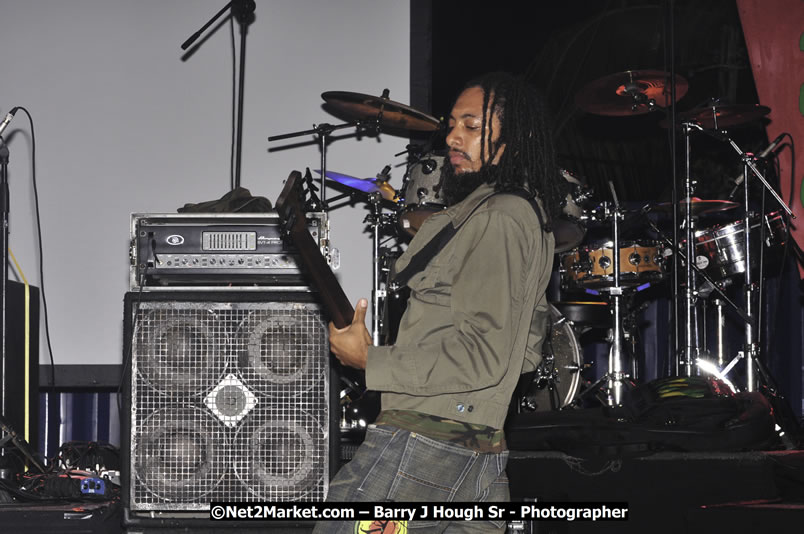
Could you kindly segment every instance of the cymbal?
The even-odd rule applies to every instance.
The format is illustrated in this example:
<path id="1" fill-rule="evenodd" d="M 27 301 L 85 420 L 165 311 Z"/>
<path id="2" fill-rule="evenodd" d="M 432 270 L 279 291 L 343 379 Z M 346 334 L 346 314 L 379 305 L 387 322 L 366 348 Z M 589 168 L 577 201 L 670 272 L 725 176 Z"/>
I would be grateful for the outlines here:
<path id="1" fill-rule="evenodd" d="M 362 179 L 327 170 L 325 175 L 328 179 L 355 190 L 366 194 L 379 193 L 383 199 L 394 202 L 398 201 L 397 193 L 391 185 L 386 181 L 375 178 L 368 178 Z M 314 171 L 321 175 L 321 170 L 317 169 Z"/>
<path id="2" fill-rule="evenodd" d="M 759 105 L 718 105 L 710 107 L 698 108 L 677 114 L 676 118 L 678 123 L 689 122 L 694 122 L 706 129 L 719 129 L 749 122 L 760 118 L 766 115 L 770 112 L 770 107 Z M 666 118 L 659 122 L 659 125 L 666 128 L 670 123 Z"/>
<path id="3" fill-rule="evenodd" d="M 692 215 L 697 216 L 706 213 L 723 211 L 735 208 L 739 205 L 737 202 L 718 200 L 704 200 L 693 197 L 691 207 Z M 672 214 L 672 203 L 667 202 L 658 204 L 650 208 L 650 211 L 655 212 L 657 211 L 668 214 Z M 678 203 L 682 212 L 686 209 L 687 201 L 683 200 Z"/>
<path id="4" fill-rule="evenodd" d="M 647 113 L 658 107 L 667 107 L 672 103 L 670 83 L 670 73 L 651 70 L 637 70 L 617 73 L 592 81 L 581 89 L 575 96 L 575 102 L 583 110 L 593 114 L 609 116 L 627 116 Z M 688 92 L 688 81 L 677 74 L 675 78 L 676 92 L 676 102 Z"/>
<path id="5" fill-rule="evenodd" d="M 358 93 L 337 91 L 322 92 L 322 98 L 334 109 L 354 118 L 361 119 L 378 119 L 381 126 L 407 130 L 422 131 L 436 131 L 440 126 L 440 122 L 435 118 L 403 104 L 389 100 L 386 96 L 378 97 Z"/>

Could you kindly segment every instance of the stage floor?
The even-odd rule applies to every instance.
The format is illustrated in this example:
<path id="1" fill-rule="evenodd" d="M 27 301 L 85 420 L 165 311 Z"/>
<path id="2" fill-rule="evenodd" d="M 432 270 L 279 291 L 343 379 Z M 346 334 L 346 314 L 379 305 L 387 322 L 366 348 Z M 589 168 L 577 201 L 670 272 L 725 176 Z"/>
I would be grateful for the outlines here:
<path id="1" fill-rule="evenodd" d="M 508 469 L 512 500 L 551 503 L 623 502 L 629 506 L 629 521 L 600 522 L 555 520 L 511 525 L 510 534 L 555 534 L 583 532 L 647 532 L 752 534 L 763 532 L 790 532 L 790 525 L 804 525 L 804 450 L 729 452 L 662 452 L 643 456 L 612 459 L 584 459 L 553 451 L 515 451 L 511 452 Z M 126 528 L 122 526 L 123 513 L 120 503 L 6 503 L 0 504 L 0 532 L 13 534 L 78 533 L 85 534 L 148 533 L 203 533 L 232 532 L 232 526 L 247 532 L 288 532 L 287 525 L 243 523 L 228 526 L 214 525 L 203 519 L 175 518 L 169 522 L 146 522 Z M 292 532 L 309 532 L 311 525 L 296 524 Z"/>

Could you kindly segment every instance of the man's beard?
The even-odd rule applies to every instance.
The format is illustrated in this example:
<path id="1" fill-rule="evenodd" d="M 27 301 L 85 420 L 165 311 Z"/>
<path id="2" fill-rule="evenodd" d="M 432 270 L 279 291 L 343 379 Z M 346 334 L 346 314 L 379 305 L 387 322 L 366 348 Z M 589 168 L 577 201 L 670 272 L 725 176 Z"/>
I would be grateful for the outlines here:
<path id="1" fill-rule="evenodd" d="M 495 182 L 497 178 L 496 166 L 490 165 L 485 165 L 477 171 L 467 172 L 456 174 L 453 166 L 447 157 L 445 159 L 442 168 L 442 172 L 440 196 L 445 200 L 447 206 L 452 206 L 462 201 L 473 192 L 482 184 Z"/>

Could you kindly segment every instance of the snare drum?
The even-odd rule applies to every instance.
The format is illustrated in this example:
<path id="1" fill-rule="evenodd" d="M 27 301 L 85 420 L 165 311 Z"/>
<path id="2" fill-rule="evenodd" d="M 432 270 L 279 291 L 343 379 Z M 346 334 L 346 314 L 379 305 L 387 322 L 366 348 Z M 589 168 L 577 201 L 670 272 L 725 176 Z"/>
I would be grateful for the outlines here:
<path id="1" fill-rule="evenodd" d="M 745 219 L 736 222 L 699 231 L 695 233 L 696 265 L 714 280 L 718 280 L 745 273 L 746 269 L 745 238 Z M 765 243 L 766 251 L 772 252 L 780 249 L 785 243 L 787 232 L 786 224 L 781 212 L 774 212 L 764 216 L 763 220 L 765 227 Z M 751 238 L 752 251 L 756 251 L 752 258 L 752 268 L 758 265 L 759 251 L 758 247 L 760 231 L 760 220 L 758 214 L 750 218 Z"/>
<path id="2" fill-rule="evenodd" d="M 578 248 L 560 255 L 560 270 L 562 278 L 562 284 L 565 289 L 596 289 L 614 286 L 614 264 L 612 250 L 613 244 L 609 242 L 597 248 L 589 247 Z M 619 248 L 620 276 L 620 286 L 633 287 L 650 282 L 660 281 L 665 276 L 663 248 L 655 240 L 624 241 Z"/>
<path id="3" fill-rule="evenodd" d="M 442 199 L 436 191 L 441 178 L 441 173 L 444 157 L 430 154 L 423 157 L 411 166 L 407 183 L 404 194 L 404 204 L 398 216 L 398 224 L 403 231 L 411 236 L 415 235 L 418 230 L 426 219 L 435 212 L 442 210 L 446 207 Z"/>

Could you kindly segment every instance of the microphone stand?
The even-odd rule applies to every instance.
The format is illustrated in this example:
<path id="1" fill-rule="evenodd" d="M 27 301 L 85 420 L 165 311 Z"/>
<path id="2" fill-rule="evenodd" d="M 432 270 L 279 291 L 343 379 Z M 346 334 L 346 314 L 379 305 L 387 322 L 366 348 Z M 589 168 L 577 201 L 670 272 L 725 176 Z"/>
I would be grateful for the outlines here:
<path id="1" fill-rule="evenodd" d="M 695 307 L 697 302 L 696 280 L 693 265 L 696 257 L 694 247 L 695 247 L 693 226 L 692 207 L 693 190 L 690 166 L 691 157 L 690 134 L 690 126 L 687 122 L 682 125 L 685 143 L 685 211 L 684 216 L 686 256 L 687 260 L 685 264 L 685 342 L 683 367 L 683 376 L 692 377 L 693 362 L 699 357 L 700 349 L 697 343 L 698 339 L 697 311 Z"/>
<path id="2" fill-rule="evenodd" d="M 749 201 L 749 170 L 758 178 L 763 185 L 772 195 L 785 212 L 792 218 L 796 218 L 792 211 L 779 196 L 755 165 L 753 156 L 742 151 L 738 145 L 725 134 L 717 130 L 711 131 L 695 126 L 701 131 L 721 141 L 728 143 L 740 157 L 744 163 L 743 176 L 744 195 L 743 199 L 745 212 L 744 225 L 745 269 L 744 279 L 745 283 L 745 303 L 747 319 L 746 323 L 744 352 L 736 357 L 726 368 L 732 367 L 738 358 L 745 357 L 746 361 L 746 389 L 750 392 L 757 391 L 759 383 L 755 374 L 755 365 L 763 380 L 767 381 L 770 377 L 759 359 L 759 349 L 756 339 L 757 319 L 754 295 L 757 290 L 752 274 L 751 259 L 752 255 L 750 235 L 751 231 L 751 215 Z M 760 277 L 759 283 L 763 282 Z"/>
<path id="3" fill-rule="evenodd" d="M 0 135 L 0 201 L 2 212 L 2 231 L 0 231 L 0 248 L 2 248 L 2 260 L 3 264 L 2 273 L 2 308 L 0 312 L 2 316 L 0 320 L 2 332 L 2 352 L 0 356 L 0 377 L 2 377 L 2 390 L 0 394 L 0 413 L 5 414 L 7 410 L 7 398 L 6 383 L 8 379 L 7 370 L 7 298 L 9 275 L 8 259 L 9 227 L 9 212 L 10 200 L 8 180 L 8 173 L 9 151 L 4 139 Z M 5 455 L 4 449 L 0 449 L 0 455 Z"/>
<path id="4" fill-rule="evenodd" d="M 186 50 L 190 45 L 198 39 L 203 32 L 225 13 L 227 9 L 231 9 L 232 15 L 238 22 L 240 27 L 240 53 L 238 91 L 235 152 L 235 168 L 233 189 L 240 187 L 241 164 L 242 154 L 242 132 L 244 93 L 245 67 L 246 38 L 248 25 L 254 21 L 254 13 L 257 5 L 254 0 L 232 0 L 201 28 L 181 45 L 182 50 Z"/>

